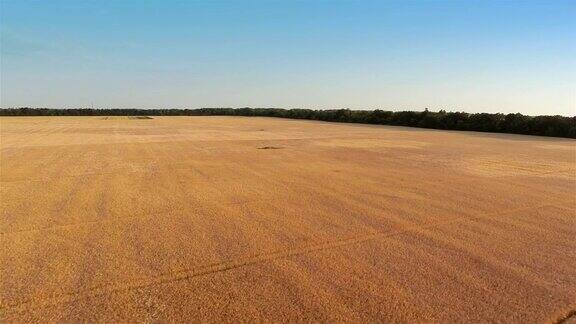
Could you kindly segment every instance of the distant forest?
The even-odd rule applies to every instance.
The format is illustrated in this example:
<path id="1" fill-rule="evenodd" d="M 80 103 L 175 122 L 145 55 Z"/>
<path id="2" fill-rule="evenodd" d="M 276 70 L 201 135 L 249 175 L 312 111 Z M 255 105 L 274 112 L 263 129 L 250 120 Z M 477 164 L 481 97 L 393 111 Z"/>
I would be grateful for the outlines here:
<path id="1" fill-rule="evenodd" d="M 0 109 L 0 116 L 256 116 L 314 120 L 336 122 L 388 125 L 404 126 L 437 129 L 520 134 L 557 137 L 576 138 L 576 117 L 554 116 L 528 116 L 519 114 L 447 112 L 443 110 L 436 112 L 426 110 L 421 112 L 409 111 L 355 110 L 343 109 L 331 110 L 291 109 L 269 108 L 212 108 L 190 109 L 91 109 L 87 108 L 73 109 L 20 108 Z"/>

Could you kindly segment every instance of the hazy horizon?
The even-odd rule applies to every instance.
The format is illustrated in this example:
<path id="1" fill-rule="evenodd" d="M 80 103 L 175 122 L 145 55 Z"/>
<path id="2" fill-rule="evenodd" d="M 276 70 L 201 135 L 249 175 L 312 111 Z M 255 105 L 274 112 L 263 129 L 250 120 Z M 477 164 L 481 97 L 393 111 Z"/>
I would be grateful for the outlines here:
<path id="1" fill-rule="evenodd" d="M 576 115 L 576 2 L 570 1 L 297 1 L 111 1 L 106 3 L 97 1 L 1 1 L 0 107 L 26 107 L 73 108 L 77 107 L 120 108 L 277 107 L 281 108 L 417 110 L 521 113 L 529 115 Z"/>

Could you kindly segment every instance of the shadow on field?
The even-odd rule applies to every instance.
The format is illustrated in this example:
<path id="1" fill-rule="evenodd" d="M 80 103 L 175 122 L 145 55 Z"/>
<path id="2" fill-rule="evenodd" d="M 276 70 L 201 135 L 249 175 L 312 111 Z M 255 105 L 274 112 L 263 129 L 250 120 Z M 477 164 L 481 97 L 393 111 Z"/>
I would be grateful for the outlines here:
<path id="1" fill-rule="evenodd" d="M 266 146 L 262 147 L 257 148 L 259 149 L 265 150 L 274 149 L 282 149 L 282 147 Z"/>

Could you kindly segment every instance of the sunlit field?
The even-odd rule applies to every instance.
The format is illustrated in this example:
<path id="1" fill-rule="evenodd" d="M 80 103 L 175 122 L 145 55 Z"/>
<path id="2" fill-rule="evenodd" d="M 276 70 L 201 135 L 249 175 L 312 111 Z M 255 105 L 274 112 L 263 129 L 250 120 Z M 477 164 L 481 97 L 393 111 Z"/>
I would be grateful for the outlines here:
<path id="1" fill-rule="evenodd" d="M 1 148 L 0 287 L 0 321 L 257 321 L 330 321 L 544 322 L 565 319 L 576 306 L 576 141 L 570 139 L 436 130 L 253 117 L 152 117 L 148 119 L 121 117 L 5 117 L 0 119 Z"/>

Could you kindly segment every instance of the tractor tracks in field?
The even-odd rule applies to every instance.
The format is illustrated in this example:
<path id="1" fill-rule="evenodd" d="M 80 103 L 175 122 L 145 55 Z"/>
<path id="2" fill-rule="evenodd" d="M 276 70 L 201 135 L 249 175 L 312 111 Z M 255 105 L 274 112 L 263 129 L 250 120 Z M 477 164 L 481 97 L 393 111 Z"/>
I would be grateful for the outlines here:
<path id="1" fill-rule="evenodd" d="M 165 284 L 206 276 L 249 266 L 316 252 L 320 252 L 338 248 L 401 235 L 415 231 L 437 227 L 459 222 L 473 218 L 482 218 L 490 215 L 491 213 L 473 216 L 460 217 L 446 221 L 436 222 L 426 225 L 412 225 L 399 230 L 387 232 L 377 232 L 349 237 L 340 239 L 321 242 L 304 246 L 273 251 L 205 265 L 197 268 L 192 268 L 168 272 L 144 279 L 118 284 L 111 283 L 93 287 L 83 290 L 60 293 L 54 293 L 11 303 L 6 300 L 0 302 L 0 308 L 4 311 L 22 311 L 31 306 L 54 305 L 73 301 L 78 299 L 110 294 L 119 293 Z M 544 205 L 516 209 L 496 214 L 507 214 L 536 208 L 536 210 L 550 205 Z"/>
<path id="2" fill-rule="evenodd" d="M 385 236 L 401 235 L 409 230 L 390 233 L 376 233 L 351 237 L 343 239 L 319 243 L 292 249 L 280 250 L 259 254 L 238 259 L 215 263 L 207 265 L 194 269 L 185 269 L 177 271 L 165 273 L 157 276 L 125 284 L 112 284 L 97 286 L 84 290 L 66 293 L 59 293 L 18 303 L 4 303 L 0 308 L 11 309 L 23 308 L 33 304 L 56 304 L 73 300 L 85 297 L 95 296 L 128 291 L 195 278 L 257 264 L 313 252 L 327 250 L 343 246 L 362 243 L 368 241 Z"/>

